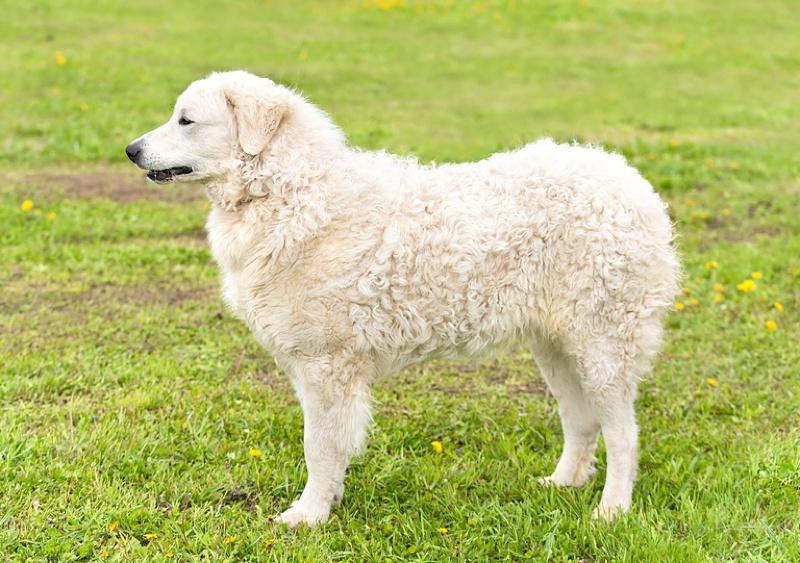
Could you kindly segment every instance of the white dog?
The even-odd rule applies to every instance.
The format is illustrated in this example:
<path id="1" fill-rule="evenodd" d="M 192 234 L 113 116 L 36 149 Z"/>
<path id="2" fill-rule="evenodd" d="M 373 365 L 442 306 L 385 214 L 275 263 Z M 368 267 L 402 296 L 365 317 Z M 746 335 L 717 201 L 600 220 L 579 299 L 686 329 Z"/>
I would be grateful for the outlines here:
<path id="1" fill-rule="evenodd" d="M 607 449 L 607 477 L 596 515 L 607 518 L 630 507 L 637 462 L 637 429 L 633 405 L 638 381 L 648 371 L 662 335 L 662 316 L 677 292 L 679 266 L 673 246 L 673 230 L 664 205 L 648 183 L 620 157 L 597 149 L 542 141 L 474 163 L 423 166 L 413 159 L 351 148 L 328 116 L 295 92 L 264 78 L 239 71 L 214 74 L 193 84 L 179 97 L 170 121 L 127 146 L 126 154 L 156 182 L 203 181 L 212 206 L 207 225 L 212 252 L 222 271 L 224 300 L 290 376 L 305 415 L 304 449 L 309 478 L 300 498 L 278 518 L 289 525 L 325 523 L 333 503 L 341 500 L 348 461 L 364 445 L 370 419 L 370 386 L 377 377 L 433 356 L 475 354 L 500 343 L 520 338 L 532 348 L 542 374 L 558 402 L 565 448 L 552 475 L 541 480 L 560 486 L 581 486 L 591 476 L 598 434 L 602 430 Z"/>

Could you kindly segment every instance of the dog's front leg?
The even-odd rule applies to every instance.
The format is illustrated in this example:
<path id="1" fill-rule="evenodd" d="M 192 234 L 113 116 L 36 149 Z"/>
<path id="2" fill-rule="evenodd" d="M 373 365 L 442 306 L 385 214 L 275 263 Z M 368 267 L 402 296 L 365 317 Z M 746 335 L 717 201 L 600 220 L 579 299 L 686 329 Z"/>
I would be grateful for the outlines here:
<path id="1" fill-rule="evenodd" d="M 350 363 L 338 362 L 322 362 L 311 365 L 307 364 L 297 375 L 295 382 L 304 413 L 304 451 L 308 474 L 307 483 L 299 499 L 287 510 L 279 516 L 278 521 L 293 527 L 303 523 L 313 526 L 327 521 L 333 503 L 341 501 L 344 488 L 344 479 L 350 456 L 358 452 L 364 443 L 370 418 L 369 382 L 367 373 Z"/>

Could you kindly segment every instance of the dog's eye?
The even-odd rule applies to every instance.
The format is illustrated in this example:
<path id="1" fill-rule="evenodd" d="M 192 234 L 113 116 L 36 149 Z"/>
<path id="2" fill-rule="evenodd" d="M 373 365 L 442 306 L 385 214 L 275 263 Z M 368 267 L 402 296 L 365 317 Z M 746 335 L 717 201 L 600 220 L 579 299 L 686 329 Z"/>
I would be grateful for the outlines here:
<path id="1" fill-rule="evenodd" d="M 179 125 L 186 126 L 194 123 L 195 122 L 184 117 L 181 117 L 179 120 Z"/>

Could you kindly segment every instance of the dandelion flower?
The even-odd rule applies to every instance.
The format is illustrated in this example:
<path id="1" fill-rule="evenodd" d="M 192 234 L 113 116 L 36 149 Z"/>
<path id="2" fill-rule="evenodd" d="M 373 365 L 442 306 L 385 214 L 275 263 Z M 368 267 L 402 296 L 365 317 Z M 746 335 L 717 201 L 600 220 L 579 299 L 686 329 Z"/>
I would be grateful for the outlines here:
<path id="1" fill-rule="evenodd" d="M 752 292 L 756 290 L 757 286 L 752 279 L 748 279 L 736 285 L 737 290 L 746 293 Z"/>
<path id="2" fill-rule="evenodd" d="M 699 305 L 699 301 L 695 298 L 691 298 L 689 303 L 690 303 L 691 306 L 695 306 Z"/>
<path id="3" fill-rule="evenodd" d="M 441 442 L 437 440 L 434 441 L 430 443 L 433 449 L 437 454 L 441 454 L 443 451 L 443 447 Z"/>
<path id="4" fill-rule="evenodd" d="M 224 543 L 227 544 L 232 544 L 236 542 L 237 540 L 237 536 L 228 536 L 224 539 Z"/>
<path id="5" fill-rule="evenodd" d="M 771 332 L 772 332 L 776 331 L 778 327 L 777 323 L 773 320 L 768 320 L 765 325 L 766 329 Z"/>
<path id="6" fill-rule="evenodd" d="M 712 270 L 717 269 L 718 267 L 718 263 L 714 260 L 710 260 L 705 265 L 707 269 Z"/>
<path id="7" fill-rule="evenodd" d="M 378 8 L 379 10 L 386 11 L 404 7 L 405 5 L 405 0 L 373 0 L 369 3 Z"/>
<path id="8" fill-rule="evenodd" d="M 255 448 L 248 450 L 248 455 L 252 456 L 250 457 L 258 458 L 262 457 L 263 453 L 260 449 Z"/>
<path id="9" fill-rule="evenodd" d="M 53 221 L 55 220 L 57 216 L 56 213 L 51 211 L 51 212 L 48 213 L 46 217 L 48 221 Z"/>
<path id="10" fill-rule="evenodd" d="M 674 304 L 674 307 L 676 311 L 683 311 L 685 307 L 684 303 L 678 302 Z"/>
<path id="11" fill-rule="evenodd" d="M 67 59 L 65 55 L 60 51 L 56 51 L 54 55 L 54 59 L 56 64 L 59 65 L 64 65 L 67 63 Z"/>
<path id="12" fill-rule="evenodd" d="M 779 313 L 782 313 L 784 309 L 784 307 L 782 303 L 778 302 L 777 301 L 774 305 L 775 310 Z"/>
<path id="13" fill-rule="evenodd" d="M 34 205 L 33 201 L 29 199 L 23 201 L 20 207 L 25 212 L 27 212 L 33 209 Z"/>
<path id="14" fill-rule="evenodd" d="M 207 209 L 206 210 L 210 208 L 210 203 L 207 201 L 206 200 L 203 204 L 203 209 Z"/>
<path id="15" fill-rule="evenodd" d="M 719 283 L 715 283 L 713 287 L 713 289 L 717 292 L 721 293 L 725 291 L 725 289 L 723 285 Z"/>
<path id="16" fill-rule="evenodd" d="M 438 530 L 440 534 L 444 535 L 445 534 L 448 532 L 448 528 L 444 527 L 440 527 Z"/>
<path id="17" fill-rule="evenodd" d="M 723 295 L 718 293 L 718 294 L 715 295 L 714 300 L 715 303 L 719 304 L 723 302 L 724 302 L 724 297 Z"/>
<path id="18" fill-rule="evenodd" d="M 104 559 L 108 558 L 110 555 L 109 551 L 107 549 L 103 549 L 100 553 L 100 556 Z"/>
<path id="19" fill-rule="evenodd" d="M 672 138 L 670 139 L 669 140 L 669 145 L 672 147 L 677 147 L 680 143 L 676 138 Z"/>
<path id="20" fill-rule="evenodd" d="M 763 275 L 762 272 L 758 271 L 754 271 L 756 272 L 752 272 L 751 277 L 752 279 L 757 280 L 762 279 Z"/>
<path id="21" fill-rule="evenodd" d="M 146 535 L 145 533 L 145 538 L 150 541 L 157 539 L 158 535 L 155 533 L 147 533 Z"/>
<path id="22" fill-rule="evenodd" d="M 113 534 L 118 528 L 119 527 L 119 523 L 115 521 L 110 525 L 108 529 L 109 533 Z"/>
<path id="23" fill-rule="evenodd" d="M 706 383 L 710 386 L 714 387 L 718 386 L 718 380 L 714 378 L 707 378 Z"/>
<path id="24" fill-rule="evenodd" d="M 691 290 L 689 288 L 685 287 L 681 289 L 683 290 L 682 291 L 683 295 L 688 296 L 691 294 Z"/>

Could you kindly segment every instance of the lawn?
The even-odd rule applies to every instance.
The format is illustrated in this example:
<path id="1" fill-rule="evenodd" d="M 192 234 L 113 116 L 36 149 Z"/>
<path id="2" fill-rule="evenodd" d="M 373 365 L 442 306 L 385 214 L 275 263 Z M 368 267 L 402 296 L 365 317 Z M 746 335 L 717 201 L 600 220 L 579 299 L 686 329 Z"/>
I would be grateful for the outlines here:
<path id="1" fill-rule="evenodd" d="M 360 0 L 347 2 L 75 1 L 0 2 L 0 246 L 0 561 L 327 561 L 549 560 L 554 561 L 799 561 L 800 557 L 800 38 L 800 12 L 792 1 L 567 2 Z M 175 98 L 189 82 L 216 69 L 244 68 L 297 87 L 335 118 L 353 143 L 442 162 L 479 158 L 543 136 L 596 143 L 625 154 L 670 203 L 685 269 L 685 289 L 668 318 L 668 337 L 654 372 L 642 385 L 639 402 L 641 463 L 632 512 L 610 526 L 590 520 L 604 480 L 604 461 L 596 478 L 581 490 L 552 490 L 536 483 L 558 460 L 561 435 L 554 401 L 547 394 L 527 350 L 513 348 L 494 358 L 421 365 L 376 385 L 376 419 L 368 450 L 349 470 L 345 500 L 324 528 L 289 531 L 270 522 L 303 488 L 302 415 L 287 381 L 242 325 L 227 313 L 218 295 L 218 275 L 204 239 L 205 199 L 200 186 L 154 187 L 124 160 L 124 144 L 167 119 Z"/>

